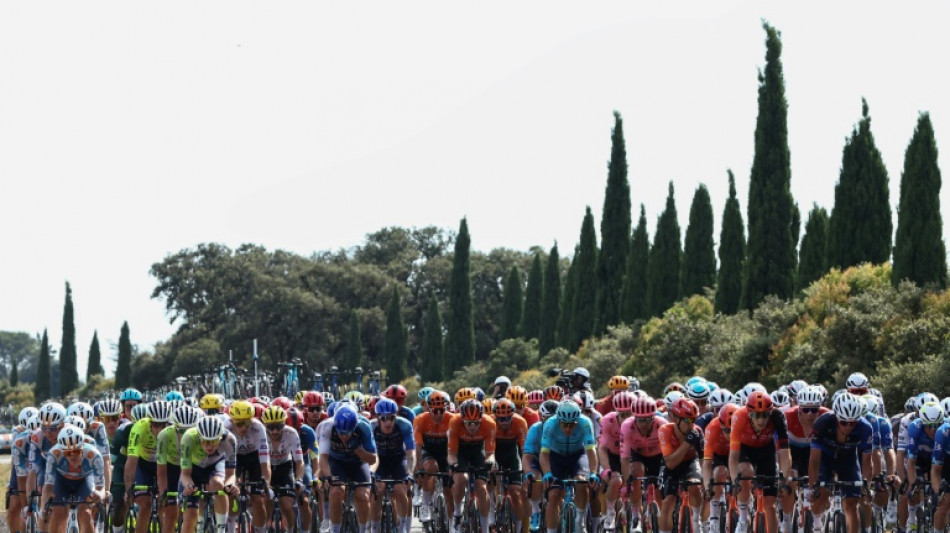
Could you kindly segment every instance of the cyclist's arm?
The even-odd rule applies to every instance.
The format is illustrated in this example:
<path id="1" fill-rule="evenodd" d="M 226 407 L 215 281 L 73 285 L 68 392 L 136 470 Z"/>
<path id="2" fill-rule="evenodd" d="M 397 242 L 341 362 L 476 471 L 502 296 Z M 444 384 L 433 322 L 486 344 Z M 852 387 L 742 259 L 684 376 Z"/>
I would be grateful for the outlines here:
<path id="1" fill-rule="evenodd" d="M 589 465 L 589 470 L 592 474 L 598 472 L 598 458 L 597 453 L 594 447 L 586 447 L 586 452 Z"/>
<path id="2" fill-rule="evenodd" d="M 780 449 L 778 453 L 779 462 L 779 466 L 781 474 L 787 479 L 790 477 L 791 464 L 791 460 L 790 449 L 786 447 L 787 448 Z"/>
<path id="3" fill-rule="evenodd" d="M 318 458 L 321 477 L 331 477 L 331 471 L 329 465 L 328 454 L 324 453 L 320 453 Z M 270 482 L 269 475 L 268 477 L 268 485 Z"/>
<path id="4" fill-rule="evenodd" d="M 156 475 L 158 491 L 158 495 L 162 495 L 167 491 L 168 487 L 167 478 L 167 463 L 158 462 L 156 470 Z"/>
<path id="5" fill-rule="evenodd" d="M 551 471 L 550 460 L 550 454 L 549 450 L 542 448 L 539 458 L 539 461 L 541 468 L 543 474 Z"/>
<path id="6" fill-rule="evenodd" d="M 40 512 L 45 512 L 46 507 L 49 502 L 53 496 L 53 485 L 49 484 L 45 484 L 42 488 L 42 492 L 40 506 Z"/>
<path id="7" fill-rule="evenodd" d="M 134 480 L 138 462 L 140 458 L 136 455 L 129 454 L 126 461 L 123 474 L 125 486 L 126 490 L 131 490 Z"/>
<path id="8" fill-rule="evenodd" d="M 862 468 L 862 476 L 866 484 L 870 487 L 870 482 L 872 477 L 871 462 L 871 453 L 867 452 L 862 452 L 861 464 Z"/>
<path id="9" fill-rule="evenodd" d="M 192 476 L 192 467 L 186 468 L 182 467 L 180 477 L 180 482 L 186 494 L 183 495 L 190 495 L 196 488 Z"/>
<path id="10" fill-rule="evenodd" d="M 822 450 L 813 444 L 812 448 L 810 449 L 810 453 L 808 471 L 809 480 L 813 485 L 818 483 L 820 479 L 819 475 L 821 458 L 822 456 Z"/>

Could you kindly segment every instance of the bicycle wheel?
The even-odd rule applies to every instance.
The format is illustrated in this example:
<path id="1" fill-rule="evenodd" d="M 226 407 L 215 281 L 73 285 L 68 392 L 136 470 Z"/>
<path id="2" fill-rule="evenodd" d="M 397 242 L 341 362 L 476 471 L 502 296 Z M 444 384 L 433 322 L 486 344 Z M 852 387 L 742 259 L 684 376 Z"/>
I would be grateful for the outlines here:
<path id="1" fill-rule="evenodd" d="M 738 510 L 734 508 L 729 510 L 729 523 L 728 527 L 729 533 L 736 533 L 738 522 L 738 516 L 739 518 Z"/>
<path id="2" fill-rule="evenodd" d="M 504 503 L 502 507 L 503 513 L 503 519 L 501 522 L 501 526 L 505 533 L 515 533 L 515 520 L 510 496 L 506 495 L 504 498 Z M 498 523 L 498 517 L 496 517 L 496 527 Z"/>
<path id="3" fill-rule="evenodd" d="M 388 499 L 384 499 L 381 505 L 381 524 L 380 522 L 381 533 L 395 533 L 395 518 L 392 504 Z"/>
<path id="4" fill-rule="evenodd" d="M 315 493 L 310 501 L 311 515 L 311 524 L 310 533 L 319 533 L 321 522 L 319 511 L 320 506 Z"/>
<path id="5" fill-rule="evenodd" d="M 755 526 L 755 533 L 766 533 L 767 527 L 765 513 L 760 511 L 755 514 L 755 520 L 754 518 Z"/>
<path id="6" fill-rule="evenodd" d="M 833 525 L 834 529 L 833 533 L 847 533 L 845 517 L 844 513 L 840 512 L 834 512 L 833 521 Z"/>
<path id="7" fill-rule="evenodd" d="M 680 525 L 679 529 L 680 533 L 692 533 L 692 524 L 690 510 L 688 506 L 680 506 Z"/>
<path id="8" fill-rule="evenodd" d="M 274 510 L 272 514 L 271 521 L 271 525 L 269 529 L 270 533 L 282 533 L 282 515 L 280 511 L 280 506 L 278 502 L 274 502 Z"/>
<path id="9" fill-rule="evenodd" d="M 719 510 L 718 528 L 716 533 L 727 533 L 728 527 L 728 514 L 727 507 L 724 501 L 719 501 L 712 504 L 718 506 Z"/>
<path id="10" fill-rule="evenodd" d="M 659 514 L 659 505 L 655 501 L 650 503 L 649 508 L 649 513 L 651 533 L 656 533 L 660 532 L 658 520 Z"/>
<path id="11" fill-rule="evenodd" d="M 250 524 L 248 520 L 248 517 L 246 512 L 238 514 L 237 529 L 237 533 L 253 533 L 250 529 Z"/>
<path id="12" fill-rule="evenodd" d="M 562 507 L 559 533 L 575 533 L 576 513 L 576 507 L 572 504 L 567 504 Z"/>
<path id="13" fill-rule="evenodd" d="M 157 514 L 153 514 L 150 516 L 148 528 L 149 533 L 161 533 L 161 525 Z"/>
<path id="14" fill-rule="evenodd" d="M 814 516 L 810 511 L 806 511 L 803 513 L 804 517 L 803 523 L 804 521 L 803 527 L 801 531 L 803 533 L 811 533 L 814 529 Z"/>
<path id="15" fill-rule="evenodd" d="M 213 512 L 213 500 L 209 500 L 204 501 L 205 507 L 205 518 L 204 518 L 202 531 L 205 533 L 217 533 L 216 523 L 216 519 Z"/>

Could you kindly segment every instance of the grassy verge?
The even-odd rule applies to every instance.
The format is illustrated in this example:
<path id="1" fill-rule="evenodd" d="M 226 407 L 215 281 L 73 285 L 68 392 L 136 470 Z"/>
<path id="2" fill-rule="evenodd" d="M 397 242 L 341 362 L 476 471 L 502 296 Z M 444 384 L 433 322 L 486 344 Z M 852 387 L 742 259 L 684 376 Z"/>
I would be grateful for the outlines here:
<path id="1" fill-rule="evenodd" d="M 0 463 L 0 480 L 5 480 L 2 484 L 2 496 L 0 496 L 0 511 L 6 512 L 6 493 L 8 485 L 9 478 L 11 471 L 11 463 L 7 462 L 2 462 L 4 463 Z"/>

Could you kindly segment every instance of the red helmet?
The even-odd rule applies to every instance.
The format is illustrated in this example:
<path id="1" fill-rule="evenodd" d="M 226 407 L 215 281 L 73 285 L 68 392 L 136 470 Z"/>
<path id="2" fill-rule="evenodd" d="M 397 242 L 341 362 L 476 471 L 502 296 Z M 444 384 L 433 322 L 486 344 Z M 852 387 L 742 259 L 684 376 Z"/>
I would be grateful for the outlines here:
<path id="1" fill-rule="evenodd" d="M 325 406 L 325 400 L 322 394 L 318 392 L 314 391 L 307 391 L 302 398 L 302 404 L 304 407 L 317 406 Z"/>
<path id="2" fill-rule="evenodd" d="M 561 401 L 564 395 L 564 390 L 560 386 L 556 385 L 552 385 L 544 388 L 544 400 L 552 400 Z"/>
<path id="3" fill-rule="evenodd" d="M 290 399 L 284 396 L 280 396 L 273 399 L 271 403 L 272 406 L 280 406 L 286 411 L 294 406 L 293 405 Z"/>
<path id="4" fill-rule="evenodd" d="M 621 412 L 631 412 L 634 402 L 634 395 L 626 391 L 620 391 L 613 396 L 612 403 L 614 410 Z"/>
<path id="5" fill-rule="evenodd" d="M 255 412 L 254 417 L 260 420 L 262 417 L 264 411 L 267 407 L 263 404 L 258 402 L 256 402 L 252 404 L 254 406 Z"/>
<path id="6" fill-rule="evenodd" d="M 669 408 L 670 413 L 674 416 L 681 418 L 693 419 L 697 418 L 700 414 L 698 407 L 693 401 L 685 397 L 681 397 L 674 402 Z"/>
<path id="7" fill-rule="evenodd" d="M 657 409 L 656 403 L 652 398 L 648 397 L 642 397 L 636 398 L 632 406 L 632 414 L 636 417 L 643 418 L 655 416 Z"/>
<path id="8" fill-rule="evenodd" d="M 739 408 L 736 404 L 730 403 L 723 406 L 720 410 L 719 414 L 719 418 L 721 427 L 727 428 L 731 429 L 733 415 Z"/>
<path id="9" fill-rule="evenodd" d="M 380 398 L 377 396 L 371 396 L 366 404 L 365 411 L 371 414 L 375 414 L 375 406 Z"/>
<path id="10" fill-rule="evenodd" d="M 384 391 L 383 395 L 387 398 L 391 399 L 395 401 L 399 407 L 402 407 L 404 403 L 407 396 L 407 392 L 406 388 L 401 385 L 395 384 L 390 386 Z"/>
<path id="11" fill-rule="evenodd" d="M 304 422 L 304 416 L 302 412 L 295 407 L 290 407 L 292 408 L 286 409 L 287 417 L 287 424 L 295 428 L 296 430 L 300 430 Z"/>
<path id="12" fill-rule="evenodd" d="M 527 402 L 530 404 L 542 404 L 545 400 L 543 392 L 540 390 L 533 390 L 528 393 Z"/>
<path id="13" fill-rule="evenodd" d="M 749 412 L 759 413 L 768 412 L 772 409 L 773 405 L 772 399 L 768 393 L 761 391 L 753 391 L 748 397 L 745 404 Z"/>

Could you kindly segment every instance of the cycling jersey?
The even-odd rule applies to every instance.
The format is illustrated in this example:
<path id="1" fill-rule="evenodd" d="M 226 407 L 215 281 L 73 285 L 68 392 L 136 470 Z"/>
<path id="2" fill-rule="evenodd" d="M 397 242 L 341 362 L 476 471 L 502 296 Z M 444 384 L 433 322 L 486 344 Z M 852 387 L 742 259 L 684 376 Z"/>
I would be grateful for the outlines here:
<path id="1" fill-rule="evenodd" d="M 25 430 L 15 434 L 11 449 L 11 461 L 14 472 L 14 477 L 24 477 L 28 475 L 29 463 L 30 439 L 32 432 L 28 430 Z"/>
<path id="2" fill-rule="evenodd" d="M 541 449 L 542 434 L 544 423 L 539 422 L 529 427 L 523 448 L 523 453 L 529 455 L 536 457 L 539 457 Z"/>
<path id="3" fill-rule="evenodd" d="M 942 465 L 944 462 L 947 450 L 950 449 L 950 423 L 943 423 L 938 429 L 935 435 L 934 444 L 932 451 L 932 465 Z M 946 477 L 948 473 L 946 469 L 944 471 L 944 477 Z"/>
<path id="4" fill-rule="evenodd" d="M 449 426 L 454 415 L 447 413 L 443 413 L 441 422 L 436 423 L 435 419 L 431 412 L 426 412 L 417 416 L 413 422 L 414 434 L 414 438 L 417 448 L 434 448 L 445 447 L 447 444 Z"/>
<path id="5" fill-rule="evenodd" d="M 459 417 L 453 417 L 448 429 L 448 452 L 452 454 L 457 454 L 461 446 L 467 447 L 480 446 L 484 446 L 484 452 L 487 457 L 494 453 L 496 444 L 495 442 L 496 424 L 493 419 L 487 416 L 483 416 L 477 430 L 474 434 L 470 433 L 464 426 L 463 420 Z"/>
<path id="6" fill-rule="evenodd" d="M 751 448 L 761 448 L 775 444 L 781 449 L 786 449 L 789 445 L 788 431 L 785 415 L 778 409 L 772 409 L 766 425 L 761 431 L 755 431 L 747 407 L 741 407 L 734 412 L 730 440 L 730 449 L 734 451 L 740 451 L 743 446 Z"/>
<path id="7" fill-rule="evenodd" d="M 510 424 L 507 429 L 503 429 L 500 424 L 496 423 L 495 442 L 496 455 L 498 456 L 499 461 L 505 460 L 507 464 L 512 464 L 517 461 L 520 465 L 520 459 L 519 450 L 523 450 L 527 436 L 527 424 L 524 418 L 514 413 Z"/>
<path id="8" fill-rule="evenodd" d="M 301 448 L 303 455 L 305 464 L 310 464 L 311 454 L 316 454 L 318 450 L 316 444 L 316 433 L 313 428 L 303 424 L 297 431 L 300 441 Z"/>
<path id="9" fill-rule="evenodd" d="M 922 420 L 918 418 L 911 423 L 908 429 L 908 442 L 906 450 L 908 459 L 920 459 L 929 460 L 934 449 L 935 441 L 926 432 Z"/>
<path id="10" fill-rule="evenodd" d="M 889 423 L 888 419 L 872 414 L 868 414 L 864 417 L 871 423 L 873 432 L 872 445 L 874 450 L 885 450 L 893 448 L 892 429 Z"/>
<path id="11" fill-rule="evenodd" d="M 110 456 L 110 445 L 105 425 L 101 422 L 93 420 L 89 425 L 85 434 L 93 437 L 96 446 L 101 455 L 104 459 Z"/>
<path id="12" fill-rule="evenodd" d="M 272 466 L 275 466 L 294 461 L 294 462 L 303 460 L 300 438 L 295 429 L 289 426 L 284 425 L 280 434 L 279 438 L 275 439 L 268 433 L 269 446 L 271 451 L 270 462 Z"/>
<path id="13" fill-rule="evenodd" d="M 594 436 L 592 422 L 588 417 L 581 415 L 570 435 L 566 435 L 561 428 L 558 418 L 554 416 L 545 421 L 542 430 L 541 450 L 562 455 L 570 455 L 587 450 L 594 450 L 596 442 Z"/>
<path id="14" fill-rule="evenodd" d="M 365 418 L 359 418 L 356 428 L 345 443 L 334 427 L 332 419 L 327 420 L 319 425 L 317 431 L 317 444 L 320 454 L 327 454 L 331 460 L 358 463 L 363 461 L 356 455 L 355 450 L 360 447 L 370 453 L 376 454 L 376 448 L 371 425 Z"/>
<path id="15" fill-rule="evenodd" d="M 398 412 L 398 416 L 403 418 L 407 420 L 411 425 L 416 415 L 412 410 L 405 406 L 400 406 Z"/>
<path id="16" fill-rule="evenodd" d="M 157 437 L 157 446 L 156 463 L 165 465 L 170 464 L 178 466 L 180 463 L 180 437 L 177 430 L 174 426 L 169 426 L 162 430 Z"/>
<path id="17" fill-rule="evenodd" d="M 232 419 L 228 419 L 224 426 L 235 438 L 236 442 L 236 451 L 237 455 L 243 455 L 255 453 L 259 456 L 259 460 L 260 464 L 265 464 L 269 462 L 270 456 L 268 441 L 264 424 L 256 418 L 252 418 L 246 433 L 243 437 L 238 433 Z"/>
<path id="18" fill-rule="evenodd" d="M 397 416 L 393 424 L 391 432 L 387 434 L 383 432 L 380 421 L 376 418 L 371 422 L 372 432 L 378 455 L 380 459 L 387 458 L 399 459 L 405 457 L 406 453 L 415 449 L 412 424 L 405 418 Z"/>
<path id="19" fill-rule="evenodd" d="M 136 456 L 143 460 L 153 463 L 157 461 L 157 436 L 152 433 L 151 428 L 151 419 L 146 417 L 139 420 L 133 424 L 129 437 L 128 456 Z"/>
<path id="20" fill-rule="evenodd" d="M 614 411 L 612 403 L 613 398 L 613 394 L 609 395 L 596 401 L 593 408 L 603 416 L 605 416 Z"/>
<path id="21" fill-rule="evenodd" d="M 596 441 L 599 439 L 601 431 L 601 421 L 603 417 L 599 412 L 591 410 L 592 411 L 584 411 L 583 414 L 588 417 L 591 421 L 593 431 L 595 440 Z"/>
<path id="22" fill-rule="evenodd" d="M 916 420 L 918 417 L 917 411 L 906 414 L 902 417 L 899 424 L 897 447 L 898 451 L 906 451 L 908 443 L 908 429 L 912 421 Z"/>
<path id="23" fill-rule="evenodd" d="M 659 438 L 659 429 L 667 422 L 662 417 L 656 416 L 652 418 L 652 424 L 648 435 L 643 435 L 636 425 L 636 418 L 631 416 L 621 424 L 621 433 L 623 437 L 623 444 L 620 455 L 624 459 L 633 458 L 635 454 L 640 457 L 653 457 L 658 456 L 662 453 Z"/>
<path id="24" fill-rule="evenodd" d="M 532 426 L 536 423 L 540 421 L 540 414 L 535 410 L 528 407 L 524 407 L 521 411 L 516 413 L 524 419 L 529 429 Z"/>
<path id="25" fill-rule="evenodd" d="M 112 482 L 113 486 L 118 485 L 121 487 L 124 483 L 123 473 L 127 458 L 127 449 L 131 430 L 133 423 L 125 421 L 121 423 L 117 429 L 112 439 L 110 449 L 111 461 L 113 465 L 112 474 Z"/>
<path id="26" fill-rule="evenodd" d="M 711 412 L 705 412 L 698 417 L 694 422 L 695 425 L 704 431 L 715 415 Z"/>
<path id="27" fill-rule="evenodd" d="M 189 428 L 180 439 L 180 465 L 183 470 L 191 469 L 195 467 L 208 468 L 221 461 L 225 462 L 225 468 L 233 470 L 236 466 L 236 441 L 232 433 L 228 432 L 220 439 L 216 450 L 208 455 L 201 446 L 201 440 L 197 428 Z"/>
<path id="28" fill-rule="evenodd" d="M 620 451 L 623 439 L 621 431 L 622 422 L 618 415 L 619 413 L 615 411 L 606 415 L 602 418 L 601 431 L 597 441 L 599 447 L 615 455 L 620 455 Z"/>
<path id="29" fill-rule="evenodd" d="M 49 456 L 49 450 L 55 445 L 55 441 L 52 442 L 46 438 L 42 429 L 38 429 L 30 435 L 30 449 L 29 456 L 28 471 L 36 473 L 39 475 L 45 475 L 46 467 L 46 461 Z"/>
<path id="30" fill-rule="evenodd" d="M 786 411 L 787 428 L 790 446 L 794 448 L 811 448 L 812 434 L 806 434 L 805 430 L 800 418 L 799 406 L 795 406 Z M 831 411 L 824 407 L 820 407 L 818 417 Z"/>
<path id="31" fill-rule="evenodd" d="M 730 449 L 730 438 L 728 434 L 723 431 L 721 421 L 717 416 L 706 426 L 704 434 L 704 441 L 705 439 L 703 458 L 705 460 L 713 460 L 715 456 L 728 456 Z"/>
<path id="32" fill-rule="evenodd" d="M 662 456 L 666 457 L 673 454 L 679 447 L 681 443 L 676 435 L 675 428 L 677 424 L 671 423 L 667 423 L 659 428 L 658 433 Z M 690 431 L 696 438 L 696 442 L 686 454 L 678 467 L 686 463 L 697 460 L 701 451 L 704 449 L 704 439 L 702 430 L 694 426 Z"/>
<path id="33" fill-rule="evenodd" d="M 812 449 L 821 450 L 823 455 L 827 455 L 833 457 L 838 461 L 850 458 L 856 461 L 857 452 L 870 453 L 872 445 L 872 430 L 869 422 L 860 418 L 858 422 L 842 443 L 837 442 L 837 435 L 838 421 L 836 416 L 832 411 L 819 417 L 815 422 L 813 432 Z"/>
<path id="34" fill-rule="evenodd" d="M 54 486 L 57 475 L 69 480 L 79 480 L 92 476 L 95 487 L 104 487 L 104 462 L 95 445 L 85 444 L 81 451 L 82 460 L 76 467 L 70 464 L 64 453 L 64 449 L 58 445 L 52 447 L 49 451 L 49 455 L 46 465 L 45 485 Z"/>

